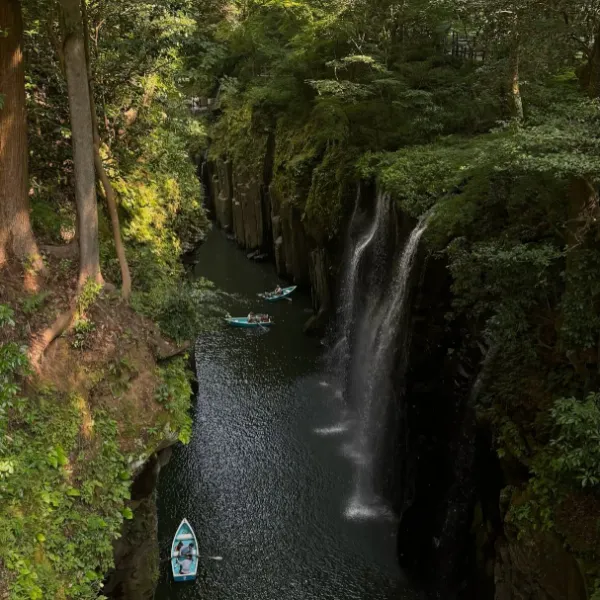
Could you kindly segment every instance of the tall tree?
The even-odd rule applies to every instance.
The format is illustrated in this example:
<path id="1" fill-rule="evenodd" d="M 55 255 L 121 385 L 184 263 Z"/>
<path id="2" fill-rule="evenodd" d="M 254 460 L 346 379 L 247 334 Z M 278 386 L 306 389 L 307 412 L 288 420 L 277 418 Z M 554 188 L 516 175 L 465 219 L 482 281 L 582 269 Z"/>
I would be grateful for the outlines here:
<path id="1" fill-rule="evenodd" d="M 63 51 L 68 91 L 72 136 L 75 179 L 75 190 L 78 218 L 79 248 L 80 254 L 79 284 L 83 285 L 88 278 L 102 283 L 99 255 L 97 199 L 95 181 L 94 146 L 87 66 L 81 10 L 79 0 L 61 0 L 61 4 L 64 29 Z"/>
<path id="2" fill-rule="evenodd" d="M 97 176 L 101 183 L 104 190 L 112 226 L 115 248 L 120 265 L 122 281 L 122 294 L 124 299 L 128 300 L 131 294 L 132 282 L 124 245 L 122 240 L 115 192 L 104 167 L 100 151 L 101 141 L 94 97 L 93 79 L 89 46 L 89 29 L 86 0 L 82 0 L 81 4 L 83 20 L 83 28 L 88 79 L 94 150 L 94 159 Z"/>
<path id="3" fill-rule="evenodd" d="M 20 0 L 1 0 L 0 5 L 0 92 L 3 98 L 3 106 L 0 110 L 0 267 L 4 264 L 11 255 L 21 260 L 32 260 L 34 267 L 41 268 L 42 264 L 30 223 L 28 195 L 28 157 L 25 97 L 25 79 L 22 41 L 23 27 Z"/>

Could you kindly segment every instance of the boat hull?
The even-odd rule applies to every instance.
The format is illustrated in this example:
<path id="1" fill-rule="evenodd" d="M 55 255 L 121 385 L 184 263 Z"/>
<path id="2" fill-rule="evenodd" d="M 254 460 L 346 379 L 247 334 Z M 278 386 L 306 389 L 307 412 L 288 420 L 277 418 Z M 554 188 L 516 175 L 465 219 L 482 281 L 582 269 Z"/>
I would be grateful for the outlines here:
<path id="1" fill-rule="evenodd" d="M 173 576 L 175 582 L 187 582 L 196 580 L 199 561 L 197 540 L 194 532 L 191 526 L 187 520 L 183 519 L 173 539 L 171 550 L 171 565 Z M 180 542 L 184 545 L 181 548 L 183 553 L 187 547 L 189 550 L 189 544 L 193 544 L 193 550 L 189 558 L 184 554 L 183 558 L 177 548 Z"/>
<path id="2" fill-rule="evenodd" d="M 237 318 L 230 318 L 225 321 L 230 325 L 236 327 L 246 328 L 250 328 L 269 327 L 273 325 L 272 321 L 256 323 L 255 322 L 249 323 L 247 317 L 241 317 Z"/>
<path id="3" fill-rule="evenodd" d="M 181 575 L 175 574 L 173 575 L 175 583 L 176 582 L 195 581 L 197 577 L 196 575 Z"/>
<path id="4" fill-rule="evenodd" d="M 259 296 L 270 302 L 276 302 L 286 298 L 290 296 L 297 288 L 297 286 L 290 286 L 292 287 L 283 288 L 281 294 L 275 295 L 269 294 L 267 293 L 259 294 Z"/>

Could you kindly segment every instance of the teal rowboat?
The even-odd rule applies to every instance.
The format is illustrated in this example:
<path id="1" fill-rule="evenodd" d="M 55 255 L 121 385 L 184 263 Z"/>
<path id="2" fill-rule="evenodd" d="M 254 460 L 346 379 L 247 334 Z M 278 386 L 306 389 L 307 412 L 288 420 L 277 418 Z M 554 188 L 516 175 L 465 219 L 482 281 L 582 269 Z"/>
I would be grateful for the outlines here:
<path id="1" fill-rule="evenodd" d="M 199 559 L 198 552 L 198 543 L 194 532 L 191 526 L 187 520 L 183 519 L 174 537 L 171 550 L 171 563 L 173 575 L 175 582 L 193 581 L 196 579 Z"/>
<path id="2" fill-rule="evenodd" d="M 268 327 L 274 325 L 273 321 L 269 318 L 269 320 L 264 322 L 249 322 L 247 317 L 238 317 L 234 318 L 227 318 L 226 322 L 232 326 L 237 327 L 247 328 Z"/>
<path id="3" fill-rule="evenodd" d="M 262 298 L 268 301 L 273 302 L 281 300 L 286 298 L 292 294 L 297 288 L 297 286 L 287 287 L 282 289 L 281 293 L 278 294 L 274 292 L 266 292 L 257 295 Z"/>

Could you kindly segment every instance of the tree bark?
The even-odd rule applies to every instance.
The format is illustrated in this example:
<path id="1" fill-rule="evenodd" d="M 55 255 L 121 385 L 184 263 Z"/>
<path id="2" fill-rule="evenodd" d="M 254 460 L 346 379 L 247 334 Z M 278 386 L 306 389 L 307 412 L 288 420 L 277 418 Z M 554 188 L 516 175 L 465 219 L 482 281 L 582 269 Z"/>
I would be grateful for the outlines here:
<path id="1" fill-rule="evenodd" d="M 0 0 L 0 93 L 3 98 L 3 108 L 0 108 L 0 268 L 12 256 L 20 260 L 30 261 L 30 265 L 37 270 L 42 269 L 43 265 L 30 224 L 28 192 L 28 155 L 24 64 L 22 44 L 23 26 L 20 0 Z"/>
<path id="2" fill-rule="evenodd" d="M 590 56 L 587 69 L 588 83 L 587 81 L 588 94 L 593 98 L 600 98 L 600 26 L 595 34 L 594 44 Z"/>
<path id="3" fill-rule="evenodd" d="M 96 174 L 102 185 L 104 190 L 111 222 L 115 248 L 120 265 L 122 280 L 122 296 L 126 301 L 130 298 L 132 286 L 130 272 L 121 235 L 116 199 L 113 187 L 104 168 L 100 152 L 101 141 L 100 137 L 94 97 L 89 45 L 89 37 L 86 6 L 86 0 L 82 0 L 84 42 L 85 48 L 90 106 L 94 151 L 94 159 Z"/>
<path id="4" fill-rule="evenodd" d="M 95 184 L 94 150 L 86 58 L 81 12 L 79 0 L 60 0 L 65 30 L 64 35 L 63 50 L 67 82 L 71 124 L 75 178 L 75 192 L 78 216 L 78 225 L 80 254 L 79 285 L 83 286 L 89 277 L 96 282 L 103 283 L 100 267 L 99 254 L 97 200 Z"/>
<path id="5" fill-rule="evenodd" d="M 511 99 L 511 111 L 513 118 L 520 122 L 524 119 L 524 114 L 522 98 L 520 90 L 520 80 L 519 76 L 520 58 L 520 50 L 518 38 L 511 52 L 510 60 L 511 66 L 510 97 Z"/>

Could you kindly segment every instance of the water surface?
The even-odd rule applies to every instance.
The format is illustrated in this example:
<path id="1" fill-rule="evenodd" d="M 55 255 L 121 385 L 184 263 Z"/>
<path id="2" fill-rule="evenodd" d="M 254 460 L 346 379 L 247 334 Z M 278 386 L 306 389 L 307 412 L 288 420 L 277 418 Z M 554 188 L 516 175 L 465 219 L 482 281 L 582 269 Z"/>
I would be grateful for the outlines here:
<path id="1" fill-rule="evenodd" d="M 199 392 L 194 408 L 194 428 L 190 445 L 176 447 L 171 463 L 161 472 L 159 487 L 159 539 L 162 558 L 168 557 L 172 536 L 181 519 L 187 517 L 196 531 L 202 556 L 223 556 L 222 562 L 203 560 L 196 583 L 173 584 L 167 562 L 163 562 L 155 599 L 252 600 L 383 600 L 416 598 L 407 589 L 395 555 L 395 527 L 390 521 L 354 521 L 343 516 L 354 486 L 351 463 L 342 456 L 343 434 L 340 427 L 341 399 L 328 380 L 320 343 L 303 335 L 301 327 L 309 315 L 310 299 L 297 292 L 292 302 L 264 303 L 255 294 L 273 287 L 278 283 L 271 266 L 252 263 L 220 232 L 214 231 L 200 250 L 197 274 L 213 280 L 223 290 L 237 295 L 227 308 L 234 317 L 268 309 L 277 323 L 270 331 L 225 328 L 199 339 L 196 350 Z"/>

